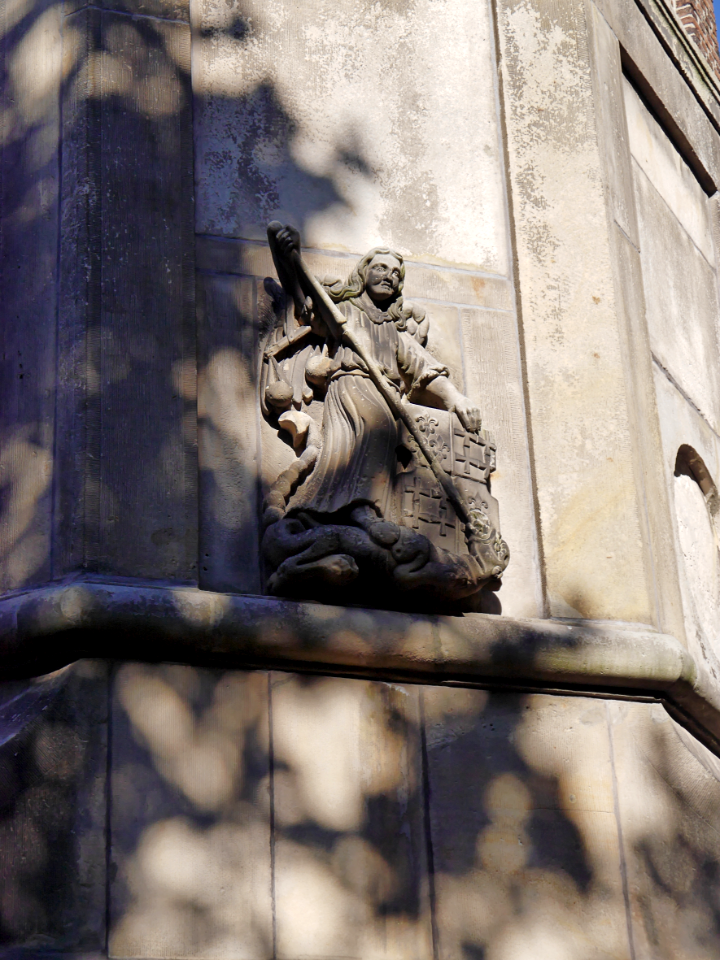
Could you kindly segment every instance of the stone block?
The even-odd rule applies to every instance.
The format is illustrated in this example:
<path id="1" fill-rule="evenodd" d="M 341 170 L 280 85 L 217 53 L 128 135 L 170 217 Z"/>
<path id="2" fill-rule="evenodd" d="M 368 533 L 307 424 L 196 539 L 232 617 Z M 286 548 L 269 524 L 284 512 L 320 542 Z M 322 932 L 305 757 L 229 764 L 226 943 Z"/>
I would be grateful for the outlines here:
<path id="1" fill-rule="evenodd" d="M 87 8 L 65 19 L 66 74 L 63 108 L 63 208 L 58 358 L 61 384 L 58 400 L 59 459 L 56 465 L 56 575 L 64 575 L 80 567 L 107 574 L 186 580 L 196 578 L 197 485 L 192 162 L 192 127 L 189 82 L 189 25 Z"/>
<path id="2" fill-rule="evenodd" d="M 468 395 L 478 403 L 483 414 L 483 424 L 498 444 L 497 469 L 492 478 L 492 491 L 499 501 L 501 530 L 511 550 L 511 562 L 503 576 L 503 586 L 497 594 L 504 613 L 511 616 L 528 617 L 540 616 L 543 608 L 542 590 L 540 582 L 536 523 L 534 509 L 521 364 L 515 313 L 467 308 L 461 309 L 461 319 Z"/>
<path id="3" fill-rule="evenodd" d="M 527 960 L 538 955 L 630 958 L 622 887 L 607 723 L 604 703 L 586 699 L 424 687 L 423 692 L 428 771 L 428 793 L 433 853 L 438 957 L 442 960 L 489 956 L 512 960 Z"/>
<path id="4" fill-rule="evenodd" d="M 198 428 L 200 481 L 199 582 L 203 588 L 220 591 L 258 593 L 261 589 L 259 563 L 259 456 L 257 379 L 258 359 L 257 299 L 254 279 L 198 273 L 198 344 L 199 360 L 198 401 Z"/>
<path id="5" fill-rule="evenodd" d="M 630 90 L 626 99 L 652 132 L 636 139 L 649 146 L 644 151 L 635 142 L 636 163 L 634 176 L 637 202 L 644 287 L 651 346 L 657 359 L 717 430 L 720 423 L 720 406 L 717 399 L 720 386 L 717 319 L 717 280 L 712 253 L 707 198 L 658 126 L 640 110 L 634 93 Z"/>
<path id="6" fill-rule="evenodd" d="M 300 228 L 307 244 L 329 250 L 362 252 L 381 241 L 423 261 L 464 265 L 506 275 L 509 267 L 494 71 L 493 32 L 489 5 L 460 0 L 425 0 L 381 13 L 371 3 L 314 1 L 304 4 L 301 18 L 286 0 L 227 4 L 208 0 L 199 5 L 193 67 L 197 104 L 198 232 L 220 236 L 264 239 L 268 220 L 288 220 Z"/>
<path id="7" fill-rule="evenodd" d="M 0 176 L 0 301 L 3 305 L 0 362 L 0 591 L 16 589 L 47 580 L 51 571 L 52 500 L 58 212 L 61 55 L 61 6 L 39 1 L 16 13 L 15 8 L 3 11 L 0 57 L 3 63 L 2 110 L 2 172 Z"/>
<path id="8" fill-rule="evenodd" d="M 274 952 L 271 903 L 270 777 L 267 674 L 200 670 L 190 667 L 123 664 L 114 676 L 111 790 L 111 862 L 109 956 L 114 957 L 263 960 Z"/>
<path id="9" fill-rule="evenodd" d="M 693 172 L 659 123 L 652 115 L 628 80 L 624 77 L 623 88 L 630 151 L 637 165 L 642 171 L 707 260 L 712 263 L 714 256 L 708 197 Z"/>
<path id="10" fill-rule="evenodd" d="M 595 0 L 594 4 L 615 34 L 623 49 L 624 65 L 634 81 L 642 84 L 644 94 L 663 115 L 665 122 L 672 126 L 674 138 L 692 160 L 696 169 L 704 178 L 707 184 L 717 183 L 720 169 L 720 144 L 716 131 L 720 118 L 720 107 L 715 94 L 687 55 L 688 45 L 675 18 L 653 3 L 628 4 L 620 0 Z"/>
<path id="11" fill-rule="evenodd" d="M 408 299 L 424 309 L 430 321 L 427 348 L 435 358 L 448 367 L 450 381 L 462 392 L 466 392 L 459 313 L 456 305 L 419 300 L 408 292 Z"/>
<path id="12" fill-rule="evenodd" d="M 272 694 L 275 840 L 274 844 L 277 957 L 311 956 L 318 958 L 355 957 L 370 960 L 430 960 L 432 949 L 426 842 L 423 817 L 423 779 L 417 687 L 344 679 L 273 674 Z"/>
<path id="13" fill-rule="evenodd" d="M 670 513 L 669 495 L 661 464 L 663 456 L 644 294 L 630 140 L 626 110 L 627 81 L 623 70 L 622 53 L 617 37 L 595 5 L 590 3 L 588 20 L 597 134 L 608 210 L 610 252 L 628 398 L 628 414 L 633 446 L 633 470 L 639 505 L 639 518 L 647 582 L 655 584 L 651 601 L 657 626 L 683 642 L 684 628 Z"/>
<path id="14" fill-rule="evenodd" d="M 477 271 L 453 269 L 407 259 L 405 288 L 409 298 L 485 307 L 490 309 L 511 310 L 514 306 L 513 283 L 504 277 Z M 276 274 L 267 243 L 241 241 L 201 235 L 197 239 L 197 268 L 210 272 L 254 276 L 262 278 Z M 367 251 L 361 248 L 354 253 L 342 255 L 304 248 L 304 259 L 318 277 L 346 278 L 359 258 Z"/>
<path id="15" fill-rule="evenodd" d="M 671 523 L 681 589 L 686 639 L 689 650 L 698 663 L 703 663 L 714 676 L 720 668 L 720 644 L 717 637 L 717 612 L 720 605 L 720 557 L 717 547 L 716 519 L 711 513 L 712 505 L 694 477 L 677 471 L 679 448 L 689 446 L 701 459 L 713 484 L 720 482 L 720 446 L 717 436 L 705 420 L 660 367 L 655 365 L 655 378 L 664 452 L 663 474 L 672 506 Z"/>
<path id="16" fill-rule="evenodd" d="M 585 5 L 579 2 L 562 4 L 536 0 L 531 3 L 504 0 L 497 7 L 510 175 L 512 190 L 528 404 L 549 612 L 555 616 L 653 622 L 655 603 L 643 545 L 640 503 L 634 477 L 634 448 L 623 354 L 624 338 L 615 301 L 602 162 L 596 138 L 593 85 Z"/>
<path id="17" fill-rule="evenodd" d="M 718 309 L 717 278 L 713 260 L 709 261 L 698 244 L 706 241 L 698 235 L 696 240 L 674 213 L 673 206 L 683 205 L 689 208 L 682 216 L 696 235 L 701 231 L 703 218 L 708 221 L 707 200 L 697 184 L 692 203 L 682 203 L 689 190 L 689 171 L 683 180 L 669 161 L 665 172 L 675 191 L 656 176 L 662 195 L 649 179 L 644 168 L 635 167 L 635 181 L 643 278 L 651 347 L 656 358 L 700 410 L 717 432 L 720 425 L 720 358 L 717 321 Z M 675 150 L 665 137 L 664 148 L 666 153 Z"/>
<path id="18" fill-rule="evenodd" d="M 0 906 L 0 951 L 5 947 L 10 957 L 31 959 L 46 953 L 78 954 L 104 950 L 106 895 L 106 793 L 108 694 L 107 666 L 98 661 L 81 661 L 37 680 L 0 683 L 0 862 L 2 866 L 2 898 Z"/>
<path id="19" fill-rule="evenodd" d="M 612 703 L 609 708 L 617 774 L 619 812 L 631 910 L 633 941 L 637 960 L 654 960 L 658 957 L 700 960 L 715 958 L 720 928 L 718 917 L 717 878 L 720 874 L 720 838 L 716 826 L 720 812 L 720 765 L 717 758 L 667 715 L 661 706 L 636 703 Z"/>

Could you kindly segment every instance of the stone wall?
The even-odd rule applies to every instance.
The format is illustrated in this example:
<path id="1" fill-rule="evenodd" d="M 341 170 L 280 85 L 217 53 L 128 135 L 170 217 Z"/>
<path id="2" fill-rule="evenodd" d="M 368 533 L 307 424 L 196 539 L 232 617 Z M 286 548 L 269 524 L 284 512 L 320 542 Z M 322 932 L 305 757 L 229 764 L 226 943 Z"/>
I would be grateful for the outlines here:
<path id="1" fill-rule="evenodd" d="M 719 263 L 720 90 L 670 9 L 655 0 L 408 0 L 305 0 L 139 0 L 94 4 L 27 1 L 2 7 L 3 103 L 0 166 L 0 277 L 4 309 L 0 421 L 0 952 L 4 960 L 317 958 L 513 960 L 717 956 L 720 853 L 714 826 L 720 801 L 720 502 Z M 294 450 L 261 416 L 258 392 L 260 334 L 270 319 L 268 220 L 294 222 L 313 273 L 345 278 L 367 248 L 384 242 L 400 251 L 407 265 L 405 292 L 430 317 L 429 348 L 447 367 L 451 381 L 477 403 L 499 449 L 492 487 L 512 562 L 484 611 L 453 618 L 350 607 L 269 598 L 259 547 L 261 499 Z"/>
<path id="2" fill-rule="evenodd" d="M 86 660 L 2 704 L 16 719 L 0 751 L 2 771 L 3 936 L 17 944 L 13 957 L 106 955 L 118 958 L 335 958 L 496 958 L 715 956 L 718 933 L 716 885 L 720 854 L 715 824 L 720 802 L 720 761 L 654 703 L 310 676 L 283 672 L 216 671 L 169 665 L 117 664 L 110 668 Z"/>
<path id="3" fill-rule="evenodd" d="M 378 15 L 373 4 L 354 5 L 340 18 L 334 4 L 309 2 L 297 22 L 285 2 L 229 6 L 208 0 L 197 6 L 198 33 L 193 54 L 193 83 L 195 91 L 199 337 L 199 426 L 201 550 L 200 584 L 208 588 L 260 592 L 258 563 L 238 564 L 241 553 L 257 556 L 257 497 L 295 456 L 265 423 L 246 420 L 240 412 L 254 401 L 258 319 L 270 309 L 261 279 L 275 272 L 266 245 L 266 224 L 275 217 L 299 226 L 316 275 L 344 278 L 367 249 L 381 241 L 408 258 L 405 294 L 431 317 L 428 348 L 449 367 L 454 383 L 479 403 L 502 452 L 493 492 L 501 501 L 503 532 L 518 545 L 501 602 L 510 615 L 535 616 L 542 610 L 518 330 L 516 318 L 494 59 L 494 39 L 489 6 L 451 2 L 410 4 Z"/>

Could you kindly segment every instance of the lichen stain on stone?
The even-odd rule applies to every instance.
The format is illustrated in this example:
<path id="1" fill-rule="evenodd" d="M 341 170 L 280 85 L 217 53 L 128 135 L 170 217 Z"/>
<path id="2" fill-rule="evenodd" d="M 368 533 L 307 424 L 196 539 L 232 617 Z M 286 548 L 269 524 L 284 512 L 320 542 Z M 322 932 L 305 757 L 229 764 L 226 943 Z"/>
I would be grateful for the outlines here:
<path id="1" fill-rule="evenodd" d="M 311 246 L 357 252 L 383 240 L 408 255 L 434 262 L 473 266 L 499 273 L 507 273 L 504 201 L 494 87 L 489 13 L 467 2 L 364 3 L 343 5 L 342 15 L 325 0 L 305 4 L 302 19 L 292 18 L 285 0 L 262 4 L 252 0 L 242 7 L 248 27 L 240 40 L 217 29 L 235 16 L 224 3 L 208 0 L 201 13 L 193 60 L 198 94 L 198 229 L 203 232 L 261 240 L 268 219 L 294 220 Z M 256 148 L 267 132 L 273 144 Z M 272 103 L 271 113 L 256 108 Z"/>
<path id="2" fill-rule="evenodd" d="M 553 451 L 553 483 L 543 483 L 539 492 L 541 530 L 544 544 L 549 598 L 553 615 L 603 617 L 617 614 L 618 608 L 628 620 L 651 620 L 651 611 L 646 608 L 645 572 L 638 544 L 641 539 L 629 453 L 628 409 L 622 379 L 621 347 L 613 300 L 608 246 L 600 238 L 605 236 L 605 214 L 596 133 L 590 120 L 591 91 L 589 58 L 580 38 L 583 15 L 579 5 L 552 9 L 549 15 L 544 4 L 520 0 L 501 9 L 501 53 L 507 115 L 511 117 L 508 138 L 510 173 L 514 189 L 519 278 L 526 334 L 530 411 L 544 449 Z M 616 614 L 610 613 L 609 597 L 612 596 Z M 605 291 L 600 304 L 595 302 L 599 290 Z"/>

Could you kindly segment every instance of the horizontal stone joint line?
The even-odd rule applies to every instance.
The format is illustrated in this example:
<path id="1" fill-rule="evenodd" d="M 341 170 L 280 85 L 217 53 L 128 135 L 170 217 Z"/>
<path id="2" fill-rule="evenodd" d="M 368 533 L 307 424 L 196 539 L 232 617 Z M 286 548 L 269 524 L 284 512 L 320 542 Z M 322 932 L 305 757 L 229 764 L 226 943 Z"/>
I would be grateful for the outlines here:
<path id="1" fill-rule="evenodd" d="M 511 284 L 511 279 L 503 274 L 448 265 L 437 264 L 408 256 L 404 258 L 405 263 L 445 273 L 460 274 L 472 277 L 501 281 L 507 284 Z M 225 237 L 211 234 L 197 233 L 195 240 L 232 245 L 245 245 L 268 249 L 268 245 L 265 241 L 238 237 Z M 302 252 L 329 258 L 347 260 L 354 265 L 363 255 L 344 251 L 337 251 L 304 246 Z M 428 299 L 424 297 L 420 299 Z"/>
<path id="2" fill-rule="evenodd" d="M 649 185 L 654 194 L 658 197 L 674 221 L 679 227 L 695 249 L 712 271 L 716 273 L 715 265 L 711 262 L 697 244 L 684 225 L 678 218 L 675 212 L 670 206 L 665 198 L 659 191 L 646 172 L 633 155 L 632 163 L 642 175 Z M 689 168 L 691 173 L 695 176 L 694 172 L 684 159 L 683 160 Z"/>
<path id="3" fill-rule="evenodd" d="M 666 378 L 675 388 L 693 409 L 704 421 L 715 437 L 720 438 L 717 432 L 710 423 L 707 417 L 691 398 L 654 352 L 651 355 L 653 361 Z"/>
<path id="4" fill-rule="evenodd" d="M 189 19 L 166 18 L 155 15 L 123 10 L 119 10 L 88 3 L 77 9 L 63 15 L 65 19 L 81 14 L 89 10 L 126 17 L 132 20 L 148 20 L 162 23 L 175 24 L 179 24 L 189 28 L 190 24 Z"/>

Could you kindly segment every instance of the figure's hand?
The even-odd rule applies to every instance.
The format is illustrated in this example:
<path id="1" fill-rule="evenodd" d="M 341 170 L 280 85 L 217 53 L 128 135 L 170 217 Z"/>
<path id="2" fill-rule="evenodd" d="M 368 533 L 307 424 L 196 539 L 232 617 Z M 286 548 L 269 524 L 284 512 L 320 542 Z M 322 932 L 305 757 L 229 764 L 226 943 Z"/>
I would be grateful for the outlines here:
<path id="1" fill-rule="evenodd" d="M 458 394 L 453 406 L 454 411 L 460 420 L 461 424 L 469 431 L 474 432 L 480 431 L 482 425 L 480 409 L 471 401 L 465 396 Z"/>
<path id="2" fill-rule="evenodd" d="M 290 225 L 285 225 L 277 232 L 276 237 L 277 245 L 280 252 L 283 257 L 289 259 L 294 251 L 300 252 L 301 244 L 299 231 Z"/>

